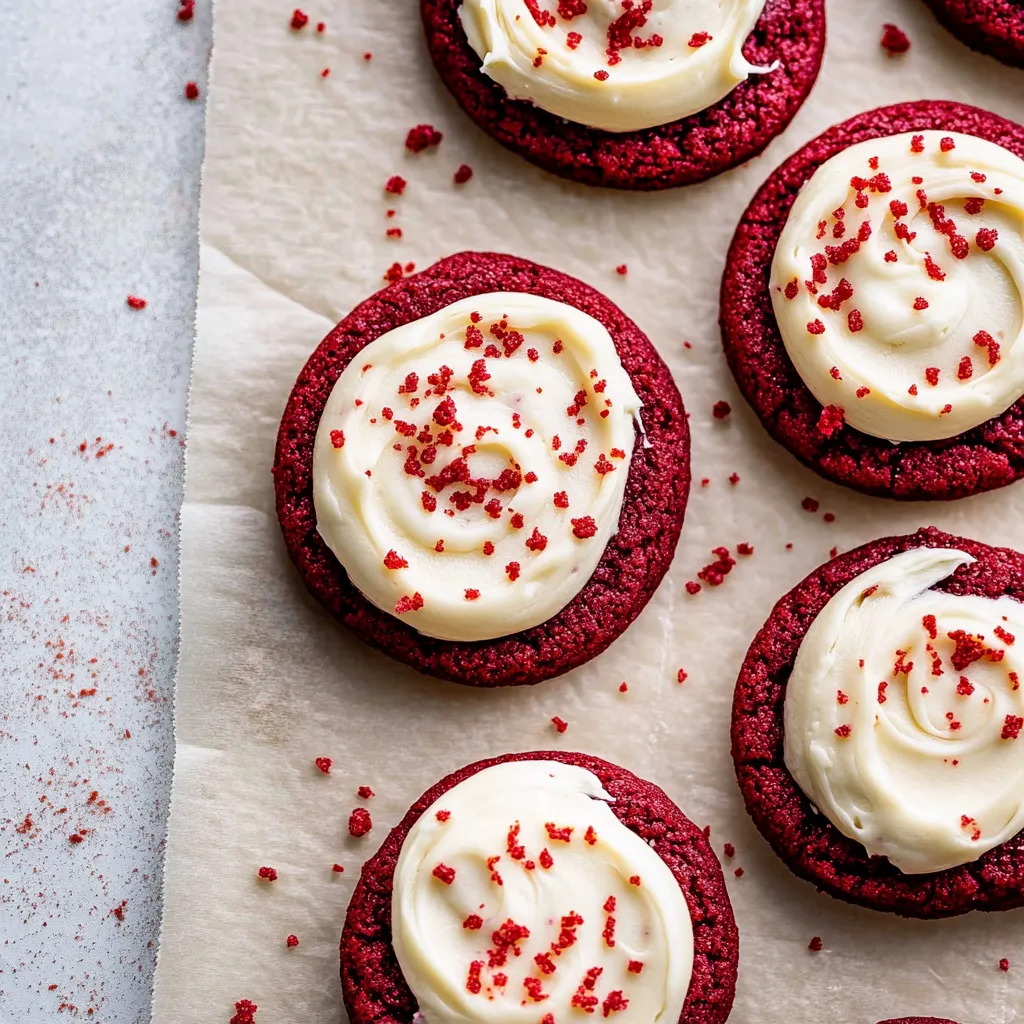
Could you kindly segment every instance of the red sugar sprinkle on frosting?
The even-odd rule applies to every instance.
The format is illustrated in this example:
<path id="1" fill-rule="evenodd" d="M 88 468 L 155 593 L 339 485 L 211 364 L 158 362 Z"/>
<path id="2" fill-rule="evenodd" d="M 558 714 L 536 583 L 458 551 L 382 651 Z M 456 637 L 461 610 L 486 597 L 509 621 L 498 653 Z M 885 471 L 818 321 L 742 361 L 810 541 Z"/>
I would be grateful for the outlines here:
<path id="1" fill-rule="evenodd" d="M 575 537 L 579 539 L 588 539 L 594 536 L 597 531 L 596 521 L 591 516 L 585 516 L 580 518 L 574 518 L 570 520 L 573 528 L 572 532 Z"/>
<path id="2" fill-rule="evenodd" d="M 977 246 L 983 251 L 987 252 L 993 249 L 998 239 L 998 232 L 996 229 L 982 228 L 977 232 L 976 239 Z"/>
<path id="3" fill-rule="evenodd" d="M 278 873 L 275 868 L 265 866 L 258 869 L 258 878 L 268 882 L 275 882 L 278 878 Z"/>
<path id="4" fill-rule="evenodd" d="M 620 264 L 615 268 L 618 275 L 625 276 L 628 272 L 628 266 L 625 264 Z"/>
<path id="5" fill-rule="evenodd" d="M 254 1024 L 255 1019 L 255 1015 L 258 1009 L 258 1005 L 247 999 L 243 999 L 235 1003 L 236 1014 L 230 1019 L 229 1024 Z"/>
<path id="6" fill-rule="evenodd" d="M 477 600 L 480 596 L 480 590 L 473 588 L 467 588 L 464 593 L 465 601 L 472 601 Z"/>
<path id="7" fill-rule="evenodd" d="M 134 310 L 141 310 L 147 307 L 147 301 L 143 298 L 132 295 L 128 295 L 126 299 L 126 303 L 128 307 Z"/>
<path id="8" fill-rule="evenodd" d="M 191 101 L 198 99 L 200 92 L 197 83 L 190 81 L 185 84 L 184 92 L 185 98 Z"/>
<path id="9" fill-rule="evenodd" d="M 372 820 L 369 811 L 364 808 L 356 808 L 351 813 L 348 824 L 348 828 L 349 834 L 356 838 L 360 838 L 366 835 L 372 829 Z"/>
<path id="10" fill-rule="evenodd" d="M 385 192 L 389 194 L 400 195 L 403 193 L 407 185 L 407 181 L 399 175 L 394 175 L 388 179 L 385 185 Z"/>
<path id="11" fill-rule="evenodd" d="M 299 940 L 297 936 L 293 934 L 289 934 L 286 939 L 286 944 L 287 948 L 296 948 L 299 944 Z"/>
<path id="12" fill-rule="evenodd" d="M 392 549 L 388 551 L 383 561 L 384 566 L 390 570 L 397 570 L 407 568 L 409 564 L 407 560 Z"/>
<path id="13" fill-rule="evenodd" d="M 423 607 L 424 602 L 422 596 L 416 591 L 413 595 L 401 597 L 396 604 L 395 609 L 395 614 L 399 615 L 418 610 Z"/>
<path id="14" fill-rule="evenodd" d="M 290 23 L 290 27 L 294 30 L 298 31 L 305 27 L 309 20 L 309 16 L 300 9 L 295 8 Z"/>
<path id="15" fill-rule="evenodd" d="M 1013 740 L 1017 739 L 1024 724 L 1024 718 L 1010 714 L 1006 716 L 1001 734 L 1001 739 L 1006 740 Z"/>
<path id="16" fill-rule="evenodd" d="M 450 885 L 454 882 L 456 875 L 455 869 L 440 862 L 432 871 L 432 875 L 446 885 Z"/>
<path id="17" fill-rule="evenodd" d="M 568 727 L 568 723 L 564 720 L 557 716 L 554 716 L 551 721 L 557 732 L 561 734 L 565 732 Z"/>
<path id="18" fill-rule="evenodd" d="M 373 798 L 375 795 L 373 790 L 368 786 L 362 785 L 357 788 L 357 796 L 361 799 L 365 800 Z"/>
<path id="19" fill-rule="evenodd" d="M 702 47 L 712 40 L 713 36 L 706 31 L 700 31 L 692 34 L 688 42 L 688 47 L 695 49 Z"/>
<path id="20" fill-rule="evenodd" d="M 332 872 L 340 874 L 344 872 L 344 868 L 342 865 L 335 863 L 332 867 Z"/>
<path id="21" fill-rule="evenodd" d="M 599 81 L 606 81 L 609 77 L 609 73 L 602 69 L 595 71 L 593 77 Z"/>
<path id="22" fill-rule="evenodd" d="M 324 774 L 329 774 L 333 763 L 331 758 L 327 757 L 317 757 L 314 762 L 315 766 Z"/>

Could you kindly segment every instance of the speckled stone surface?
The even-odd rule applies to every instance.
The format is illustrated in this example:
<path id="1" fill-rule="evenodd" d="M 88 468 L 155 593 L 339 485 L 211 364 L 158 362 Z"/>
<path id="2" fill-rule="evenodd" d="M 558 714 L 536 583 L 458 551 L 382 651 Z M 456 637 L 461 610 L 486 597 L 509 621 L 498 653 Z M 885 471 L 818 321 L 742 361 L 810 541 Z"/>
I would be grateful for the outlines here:
<path id="1" fill-rule="evenodd" d="M 1012 66 L 1024 67 L 1024 7 L 1019 0 L 924 0 L 939 21 L 958 39 L 971 48 L 992 56 Z"/>
<path id="2" fill-rule="evenodd" d="M 870 857 L 861 844 L 843 835 L 827 818 L 816 812 L 785 766 L 783 728 L 786 688 L 801 642 L 818 614 L 840 589 L 860 574 L 902 552 L 921 547 L 955 548 L 976 558 L 934 588 L 952 594 L 975 594 L 990 598 L 1006 595 L 1024 602 L 1024 556 L 1013 549 L 993 547 L 928 527 L 912 535 L 879 539 L 840 556 L 819 567 L 780 600 L 750 647 L 737 680 L 732 717 L 732 751 L 740 788 L 754 824 L 791 871 L 834 897 L 873 909 L 924 919 L 951 917 L 974 910 L 997 911 L 1024 906 L 1024 831 L 973 861 L 938 873 L 904 874 L 882 856 Z"/>
<path id="3" fill-rule="evenodd" d="M 610 808 L 624 825 L 649 842 L 678 880 L 690 908 L 694 934 L 693 976 L 678 1024 L 724 1024 L 733 1004 L 738 958 L 738 934 L 721 867 L 702 830 L 692 823 L 661 789 L 618 766 L 586 754 L 557 751 L 542 751 L 497 757 L 466 766 L 444 778 L 417 800 L 372 858 L 366 862 L 350 903 L 341 942 L 341 975 L 346 1007 L 352 1024 L 410 1024 L 418 1006 L 405 981 L 391 945 L 391 899 L 394 872 L 404 840 L 422 813 L 451 788 L 484 768 L 507 761 L 544 759 L 573 764 L 593 772 L 613 799 Z"/>
<path id="4" fill-rule="evenodd" d="M 847 147 L 872 138 L 928 129 L 943 129 L 987 138 L 1024 158 L 1024 126 L 975 107 L 942 101 L 920 101 L 869 110 L 829 129 L 793 155 L 767 179 L 742 216 L 730 247 L 721 290 L 720 324 L 726 356 L 738 386 L 771 436 L 805 464 L 825 478 L 869 494 L 907 500 L 951 500 L 1004 486 L 1024 476 L 1024 398 L 1002 414 L 967 432 L 942 441 L 893 443 L 860 432 L 847 423 L 827 437 L 817 427 L 823 409 L 800 377 L 786 351 L 772 307 L 769 284 L 773 256 L 790 211 L 802 187 L 823 163 Z"/>
<path id="5" fill-rule="evenodd" d="M 0 430 L 5 456 L 0 508 L 0 1020 L 5 1024 L 84 1020 L 113 1024 L 147 1023 L 159 925 L 162 851 L 173 748 L 171 711 L 177 628 L 177 509 L 181 501 L 182 445 L 195 296 L 198 183 L 203 137 L 203 105 L 183 99 L 187 79 L 205 86 L 205 60 L 210 42 L 209 5 L 199 5 L 193 23 L 181 24 L 170 0 L 111 0 L 103 4 L 53 0 L 0 0 L 0 224 Z M 143 311 L 126 307 L 129 292 L 148 300 Z"/>
<path id="6" fill-rule="evenodd" d="M 816 82 L 825 46 L 825 5 L 823 0 L 770 0 L 742 51 L 751 64 L 765 68 L 778 61 L 779 67 L 765 75 L 753 75 L 712 107 L 679 121 L 641 131 L 613 133 L 569 122 L 522 100 L 511 100 L 502 87 L 480 72 L 480 58 L 469 44 L 457 13 L 461 0 L 422 0 L 421 7 L 428 48 L 441 78 L 471 119 L 499 143 L 552 173 L 585 184 L 632 190 L 657 190 L 700 182 L 753 158 L 788 126 Z"/>
<path id="7" fill-rule="evenodd" d="M 301 371 L 280 424 L 274 468 L 277 511 L 288 550 L 308 588 L 327 609 L 365 642 L 425 673 L 470 686 L 532 685 L 582 665 L 606 649 L 643 610 L 671 563 L 682 525 L 690 486 L 690 437 L 685 410 L 669 369 L 646 336 L 626 314 L 595 289 L 567 275 L 514 256 L 466 251 L 450 256 L 410 278 L 395 282 L 357 306 L 323 341 Z M 569 303 L 605 324 L 642 404 L 646 442 L 636 435 L 618 527 L 589 581 L 570 603 L 543 623 L 511 635 L 481 642 L 453 642 L 424 636 L 399 618 L 374 606 L 357 590 L 316 529 L 313 495 L 313 447 L 321 412 L 341 372 L 362 348 L 391 329 L 431 314 L 463 298 L 495 291 L 525 292 Z"/>

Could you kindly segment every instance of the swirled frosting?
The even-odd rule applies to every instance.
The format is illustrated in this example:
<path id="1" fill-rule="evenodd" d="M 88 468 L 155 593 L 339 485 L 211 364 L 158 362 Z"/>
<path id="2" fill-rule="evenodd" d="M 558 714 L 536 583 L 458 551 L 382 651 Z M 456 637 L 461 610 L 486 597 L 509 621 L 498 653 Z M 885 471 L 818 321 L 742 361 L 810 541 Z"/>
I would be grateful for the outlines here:
<path id="1" fill-rule="evenodd" d="M 473 641 L 508 635 L 544 622 L 568 604 L 589 580 L 618 524 L 641 405 L 605 326 L 569 304 L 526 293 L 488 293 L 454 303 L 433 314 L 391 330 L 365 347 L 338 379 L 322 413 L 314 448 L 314 497 L 318 530 L 359 590 L 378 607 L 402 618 L 423 634 L 448 640 Z"/>
<path id="2" fill-rule="evenodd" d="M 464 0 L 459 11 L 469 42 L 482 61 L 482 71 L 505 88 L 512 98 L 529 100 L 548 112 L 575 122 L 612 132 L 625 132 L 666 124 L 697 113 L 719 101 L 752 73 L 770 70 L 749 64 L 741 49 L 765 7 L 765 0 Z"/>
<path id="3" fill-rule="evenodd" d="M 1024 161 L 999 145 L 969 135 L 928 131 L 874 139 L 851 146 L 822 164 L 799 193 L 776 248 L 771 275 L 772 303 L 786 350 L 804 382 L 825 408 L 818 429 L 828 437 L 845 422 L 867 434 L 895 441 L 928 441 L 955 436 L 1001 414 L 1024 393 Z"/>
<path id="4" fill-rule="evenodd" d="M 959 550 L 920 548 L 901 553 L 859 575 L 829 600 L 803 639 L 786 691 L 784 725 L 786 766 L 808 798 L 841 832 L 909 874 L 933 872 L 968 863 L 1014 836 L 1024 825 L 1024 695 L 1019 683 L 1024 676 L 1024 605 L 1011 598 L 957 595 L 929 589 L 974 559 Z"/>
<path id="5" fill-rule="evenodd" d="M 395 872 L 392 905 L 393 946 L 404 976 L 428 1024 L 534 1024 L 552 1014 L 554 1021 L 612 1018 L 623 1024 L 677 1024 L 688 989 L 693 963 L 692 925 L 685 897 L 668 867 L 647 843 L 619 821 L 609 807 L 610 798 L 595 775 L 580 767 L 539 760 L 508 762 L 487 768 L 456 785 L 422 814 L 405 839 Z"/>

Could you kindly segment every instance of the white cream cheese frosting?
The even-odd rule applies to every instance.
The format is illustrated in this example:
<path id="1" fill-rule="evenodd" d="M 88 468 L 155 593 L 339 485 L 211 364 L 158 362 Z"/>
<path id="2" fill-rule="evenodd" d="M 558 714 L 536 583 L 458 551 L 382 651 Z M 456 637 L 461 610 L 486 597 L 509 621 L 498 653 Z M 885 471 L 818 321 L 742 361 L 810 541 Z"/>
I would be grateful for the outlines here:
<path id="1" fill-rule="evenodd" d="M 612 132 L 626 132 L 666 124 L 689 116 L 717 103 L 752 73 L 769 71 L 749 64 L 741 52 L 765 5 L 765 0 L 464 0 L 458 11 L 470 44 L 481 59 L 483 72 L 504 87 L 511 98 L 530 100 L 540 108 L 571 121 Z"/>
<path id="2" fill-rule="evenodd" d="M 477 641 L 511 634 L 544 622 L 566 606 L 587 583 L 617 528 L 641 404 L 605 326 L 569 304 L 525 293 L 490 293 L 463 300 L 388 332 L 365 347 L 339 377 L 321 415 L 314 449 L 314 498 L 318 531 L 360 591 L 375 605 L 401 618 L 423 634 L 448 640 Z"/>
<path id="3" fill-rule="evenodd" d="M 822 164 L 802 189 L 778 242 L 770 276 L 774 311 L 787 352 L 803 381 L 826 409 L 818 429 L 829 435 L 844 421 L 864 433 L 893 441 L 929 441 L 955 436 L 1001 414 L 1024 393 L 1024 161 L 998 144 L 964 134 L 927 131 L 874 139 L 851 146 Z"/>
<path id="4" fill-rule="evenodd" d="M 688 989 L 693 965 L 693 930 L 688 907 L 678 881 L 651 846 L 616 819 L 599 779 L 583 768 L 547 760 L 502 762 L 461 781 L 422 814 L 405 839 L 395 872 L 392 905 L 393 946 L 404 976 L 427 1024 L 536 1024 L 550 1015 L 557 1021 L 611 1018 L 619 1024 L 677 1024 Z"/>
<path id="5" fill-rule="evenodd" d="M 1019 684 L 1024 675 L 1024 605 L 1011 598 L 956 595 L 929 589 L 974 559 L 959 550 L 920 548 L 901 553 L 859 575 L 829 600 L 804 637 L 786 691 L 784 721 L 784 763 L 807 797 L 843 834 L 861 843 L 870 855 L 882 855 L 907 874 L 935 872 L 974 861 L 1024 828 L 1024 693 Z"/>

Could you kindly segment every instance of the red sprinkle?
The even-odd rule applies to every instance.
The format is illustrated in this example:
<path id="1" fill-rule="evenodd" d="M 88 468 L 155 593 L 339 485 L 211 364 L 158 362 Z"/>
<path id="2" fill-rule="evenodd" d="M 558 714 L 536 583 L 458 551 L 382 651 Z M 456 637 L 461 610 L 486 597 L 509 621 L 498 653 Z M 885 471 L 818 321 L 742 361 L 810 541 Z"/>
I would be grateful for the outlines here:
<path id="1" fill-rule="evenodd" d="M 305 27 L 309 20 L 309 16 L 300 9 L 295 9 L 291 20 L 290 27 L 294 30 L 298 31 Z"/>
<path id="2" fill-rule="evenodd" d="M 405 190 L 407 183 L 405 179 L 398 175 L 394 175 L 388 179 L 385 185 L 385 192 L 396 195 L 401 195 Z"/>
<path id="3" fill-rule="evenodd" d="M 620 275 L 625 276 L 628 272 L 628 268 L 626 264 L 621 264 L 616 267 L 616 273 Z"/>
<path id="4" fill-rule="evenodd" d="M 181 0 L 181 6 L 177 14 L 177 19 L 182 22 L 187 22 L 192 20 L 194 16 L 194 0 Z"/>
<path id="5" fill-rule="evenodd" d="M 373 790 L 368 786 L 362 785 L 357 788 L 357 795 L 360 799 L 367 800 L 373 798 L 375 795 Z"/>
<path id="6" fill-rule="evenodd" d="M 278 878 L 278 872 L 274 867 L 260 867 L 258 871 L 258 877 L 263 880 L 270 882 L 275 882 Z"/>
<path id="7" fill-rule="evenodd" d="M 1009 971 L 1010 964 L 1008 958 L 1002 958 L 999 962 L 999 967 L 1000 971 L 1005 972 Z"/>
<path id="8" fill-rule="evenodd" d="M 286 946 L 289 948 L 296 948 L 299 944 L 299 940 L 297 936 L 293 934 L 287 936 L 286 941 Z"/>
<path id="9" fill-rule="evenodd" d="M 565 733 L 568 727 L 568 723 L 556 715 L 550 720 L 559 734 Z"/>
<path id="10" fill-rule="evenodd" d="M 329 774 L 333 763 L 331 758 L 327 757 L 318 757 L 314 761 L 315 767 L 325 774 Z"/>
<path id="11" fill-rule="evenodd" d="M 185 84 L 184 92 L 185 98 L 191 101 L 196 100 L 200 94 L 200 90 L 195 82 L 190 81 Z"/>
<path id="12" fill-rule="evenodd" d="M 694 32 L 688 42 L 688 47 L 696 49 L 701 47 L 712 41 L 713 37 L 706 31 Z"/>
<path id="13" fill-rule="evenodd" d="M 332 867 L 332 871 L 339 874 L 344 872 L 344 868 L 342 865 L 335 863 Z"/>
<path id="14" fill-rule="evenodd" d="M 127 295 L 126 303 L 132 310 L 141 310 L 147 307 L 147 300 L 133 295 Z"/>

